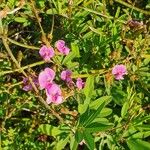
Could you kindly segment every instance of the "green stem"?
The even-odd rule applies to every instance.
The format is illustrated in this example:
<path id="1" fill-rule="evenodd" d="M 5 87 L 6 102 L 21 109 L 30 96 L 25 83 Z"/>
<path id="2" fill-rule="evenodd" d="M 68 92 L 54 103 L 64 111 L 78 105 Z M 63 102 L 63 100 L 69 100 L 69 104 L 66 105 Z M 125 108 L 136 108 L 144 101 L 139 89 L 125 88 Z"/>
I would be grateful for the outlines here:
<path id="1" fill-rule="evenodd" d="M 91 70 L 91 72 L 87 74 L 79 74 L 75 75 L 77 74 L 72 75 L 72 78 L 86 78 L 90 76 L 90 75 L 97 76 L 95 75 L 100 75 L 105 73 L 109 71 L 107 70 L 102 69 L 100 70 Z"/>
<path id="2" fill-rule="evenodd" d="M 2 19 L 0 17 L 0 34 L 3 34 L 3 30 Z"/>
<path id="3" fill-rule="evenodd" d="M 9 42 L 10 42 L 21 47 L 28 48 L 28 49 L 32 49 L 39 50 L 40 48 L 33 46 L 28 45 L 21 43 L 18 42 L 9 38 L 7 38 Z"/>
<path id="4" fill-rule="evenodd" d="M 146 11 L 131 5 L 121 0 L 115 0 L 115 2 L 117 2 L 125 6 L 137 11 L 144 14 L 149 15 L 150 15 L 150 11 Z"/>
<path id="5" fill-rule="evenodd" d="M 115 18 L 111 16 L 108 16 L 104 14 L 94 10 L 87 8 L 83 7 L 79 7 L 79 8 L 84 9 L 84 10 L 97 15 L 104 17 L 104 18 L 114 20 L 121 23 L 125 24 L 125 22 L 121 20 Z"/>
<path id="6" fill-rule="evenodd" d="M 22 70 L 23 70 L 37 66 L 41 65 L 45 63 L 45 61 L 40 61 L 35 63 L 22 67 Z M 12 70 L 0 72 L 0 75 L 11 74 L 9 73 L 19 72 L 21 69 L 20 68 L 18 69 Z"/>

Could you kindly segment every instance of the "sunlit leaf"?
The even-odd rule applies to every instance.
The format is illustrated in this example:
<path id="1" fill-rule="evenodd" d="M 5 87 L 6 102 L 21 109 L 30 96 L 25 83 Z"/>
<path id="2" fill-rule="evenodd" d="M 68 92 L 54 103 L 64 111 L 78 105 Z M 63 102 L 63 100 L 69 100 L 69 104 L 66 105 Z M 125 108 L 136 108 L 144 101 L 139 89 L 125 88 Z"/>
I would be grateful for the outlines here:
<path id="1" fill-rule="evenodd" d="M 131 150 L 150 150 L 150 143 L 148 143 L 148 142 L 136 139 L 129 139 L 131 140 L 127 140 L 127 143 L 130 149 Z"/>

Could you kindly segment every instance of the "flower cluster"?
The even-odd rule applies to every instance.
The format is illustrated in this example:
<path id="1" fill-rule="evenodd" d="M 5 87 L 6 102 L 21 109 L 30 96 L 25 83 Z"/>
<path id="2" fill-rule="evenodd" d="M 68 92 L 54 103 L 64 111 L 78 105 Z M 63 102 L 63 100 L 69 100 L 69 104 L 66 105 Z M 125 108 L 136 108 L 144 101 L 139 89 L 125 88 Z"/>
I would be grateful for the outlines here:
<path id="1" fill-rule="evenodd" d="M 63 99 L 62 92 L 59 85 L 54 82 L 55 76 L 55 71 L 50 68 L 46 67 L 43 71 L 41 71 L 38 77 L 38 81 L 37 79 L 35 80 L 34 78 L 33 82 L 34 82 L 36 86 L 37 84 L 39 85 L 41 90 L 43 90 L 44 88 L 47 97 L 46 100 L 47 104 L 53 103 L 55 104 L 59 104 L 63 102 Z M 40 56 L 46 61 L 50 61 L 50 60 L 55 54 L 53 47 L 48 47 L 45 45 L 44 45 L 40 48 L 39 52 Z M 68 84 L 66 85 L 75 85 L 72 78 L 72 71 L 68 69 L 67 70 L 63 70 L 61 73 L 60 78 Z M 70 49 L 66 46 L 64 41 L 62 40 L 58 40 L 55 45 L 57 49 L 60 53 L 64 55 L 68 55 L 70 51 Z M 23 89 L 26 91 L 28 91 L 32 89 L 32 85 L 30 84 L 29 83 L 27 78 L 26 77 L 23 81 L 25 85 Z M 76 82 L 76 87 L 80 90 L 84 87 L 84 83 L 82 79 L 80 78 L 78 78 Z"/>
<path id="2" fill-rule="evenodd" d="M 60 87 L 53 81 L 55 77 L 55 73 L 52 69 L 48 68 L 45 68 L 44 71 L 42 71 L 39 75 L 38 79 L 40 86 L 41 89 L 45 89 L 47 98 L 46 101 L 48 104 L 53 103 L 58 104 L 62 103 L 63 99 Z"/>
<path id="3" fill-rule="evenodd" d="M 125 66 L 121 64 L 122 65 L 115 65 L 112 70 L 112 74 L 114 75 L 116 80 L 122 80 L 125 78 L 123 76 L 127 74 L 127 70 Z"/>
<path id="4" fill-rule="evenodd" d="M 46 101 L 49 105 L 50 103 L 59 104 L 63 102 L 63 100 L 62 93 L 60 88 L 59 85 L 57 85 L 54 81 L 55 76 L 55 72 L 51 69 L 49 68 L 45 68 L 44 71 L 42 71 L 39 75 L 38 79 L 41 91 L 43 89 L 45 89 L 47 98 Z M 65 70 L 61 72 L 61 79 L 67 82 L 68 85 L 71 82 L 73 82 L 71 77 L 72 73 L 71 70 Z M 76 84 L 77 88 L 80 90 L 84 87 L 84 83 L 81 78 L 78 78 Z"/>
<path id="5" fill-rule="evenodd" d="M 61 74 L 61 78 L 62 80 L 67 82 L 68 86 L 69 85 L 73 83 L 72 78 L 72 71 L 67 69 L 67 70 L 62 71 Z M 78 78 L 76 82 L 76 87 L 80 90 L 84 87 L 84 83 L 82 79 L 80 78 Z"/>
<path id="6" fill-rule="evenodd" d="M 46 61 L 50 61 L 50 60 L 55 54 L 53 47 L 48 47 L 45 45 L 43 45 L 40 49 L 39 53 L 42 58 Z M 65 41 L 62 40 L 58 40 L 55 45 L 55 46 L 60 53 L 64 55 L 68 55 L 70 51 L 70 49 L 65 45 Z"/>

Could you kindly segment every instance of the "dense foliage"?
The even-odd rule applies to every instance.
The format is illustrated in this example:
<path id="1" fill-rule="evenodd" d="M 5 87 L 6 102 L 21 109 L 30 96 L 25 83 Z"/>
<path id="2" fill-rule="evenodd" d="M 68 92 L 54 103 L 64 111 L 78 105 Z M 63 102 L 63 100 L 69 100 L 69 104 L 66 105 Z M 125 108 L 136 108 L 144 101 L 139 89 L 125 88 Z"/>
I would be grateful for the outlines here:
<path id="1" fill-rule="evenodd" d="M 62 150 L 60 149 L 69 150 L 86 149 L 95 150 L 150 150 L 150 74 L 149 70 L 150 56 L 149 52 L 150 48 L 150 0 L 34 0 L 0 0 L 0 114 L 1 130 L 0 141 L 1 149 L 6 150 L 43 150 L 47 149 Z"/>

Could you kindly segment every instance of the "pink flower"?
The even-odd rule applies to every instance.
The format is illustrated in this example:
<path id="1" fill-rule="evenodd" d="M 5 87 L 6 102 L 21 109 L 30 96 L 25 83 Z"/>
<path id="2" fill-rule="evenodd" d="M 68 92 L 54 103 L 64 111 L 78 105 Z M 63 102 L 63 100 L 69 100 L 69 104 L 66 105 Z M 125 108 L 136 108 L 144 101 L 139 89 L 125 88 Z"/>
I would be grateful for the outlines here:
<path id="1" fill-rule="evenodd" d="M 52 69 L 48 68 L 45 68 L 44 71 L 42 71 L 39 75 L 38 79 L 39 83 L 41 89 L 47 88 L 49 85 L 50 84 L 51 84 L 55 77 L 55 73 Z"/>
<path id="2" fill-rule="evenodd" d="M 76 82 L 76 85 L 79 90 L 80 90 L 84 87 L 84 83 L 85 84 L 81 78 L 78 78 Z"/>
<path id="3" fill-rule="evenodd" d="M 57 84 L 53 83 L 51 84 L 49 84 L 46 89 L 46 91 L 47 99 L 46 101 L 49 105 L 52 101 L 52 103 L 58 104 L 62 103 L 63 99 L 61 95 L 61 90 L 59 86 Z"/>
<path id="4" fill-rule="evenodd" d="M 120 80 L 124 79 L 123 76 L 127 74 L 127 71 L 125 66 L 121 64 L 122 65 L 117 65 L 113 67 L 112 72 L 112 73 L 115 77 L 116 80 Z"/>
<path id="5" fill-rule="evenodd" d="M 65 45 L 65 41 L 61 40 L 58 40 L 55 45 L 58 50 L 61 54 L 68 55 L 70 51 L 70 49 Z"/>
<path id="6" fill-rule="evenodd" d="M 68 82 L 68 83 L 72 81 L 71 75 L 72 77 L 72 71 L 70 70 L 65 70 L 61 72 L 61 79 Z"/>
<path id="7" fill-rule="evenodd" d="M 49 61 L 51 57 L 52 58 L 54 55 L 54 49 L 51 47 L 48 48 L 47 46 L 43 45 L 40 49 L 39 53 L 41 56 L 45 61 Z"/>

